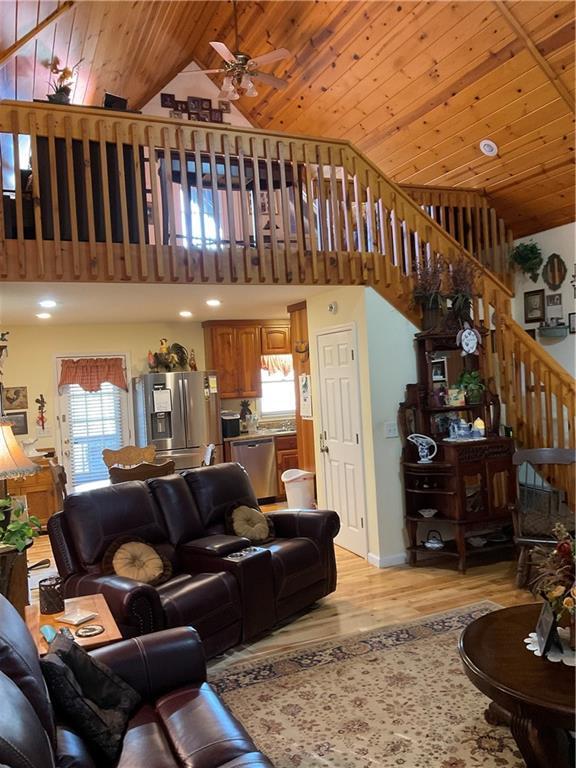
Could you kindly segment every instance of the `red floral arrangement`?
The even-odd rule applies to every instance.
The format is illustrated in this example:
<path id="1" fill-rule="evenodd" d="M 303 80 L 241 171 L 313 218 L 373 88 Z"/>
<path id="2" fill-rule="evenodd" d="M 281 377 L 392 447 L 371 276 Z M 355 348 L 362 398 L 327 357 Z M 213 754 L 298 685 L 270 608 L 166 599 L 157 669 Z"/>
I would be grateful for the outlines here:
<path id="1" fill-rule="evenodd" d="M 539 573 L 533 583 L 533 591 L 542 597 L 551 605 L 558 621 L 567 615 L 573 621 L 576 611 L 576 544 L 573 537 L 562 524 L 557 524 L 553 530 L 557 542 L 555 547 L 552 551 L 542 548 L 535 548 L 535 560 Z"/>

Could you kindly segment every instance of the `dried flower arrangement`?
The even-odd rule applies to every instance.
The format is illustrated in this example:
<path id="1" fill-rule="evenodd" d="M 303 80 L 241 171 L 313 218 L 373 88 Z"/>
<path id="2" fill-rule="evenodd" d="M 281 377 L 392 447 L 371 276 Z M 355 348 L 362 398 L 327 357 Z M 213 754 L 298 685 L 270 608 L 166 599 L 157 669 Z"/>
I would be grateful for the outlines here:
<path id="1" fill-rule="evenodd" d="M 50 74 L 56 76 L 49 81 L 49 86 L 53 89 L 53 93 L 46 95 L 49 101 L 57 103 L 69 103 L 73 83 L 82 59 L 81 59 L 72 67 L 60 67 L 60 59 L 56 55 L 51 61 L 44 62 L 44 66 L 49 69 Z"/>
<path id="2" fill-rule="evenodd" d="M 532 585 L 533 591 L 549 603 L 553 610 L 558 620 L 568 617 L 573 624 L 576 613 L 576 545 L 573 537 L 562 524 L 558 523 L 553 530 L 557 543 L 552 551 L 541 547 L 536 548 L 534 552 L 534 561 L 538 570 L 538 574 Z"/>
<path id="3" fill-rule="evenodd" d="M 442 281 L 445 270 L 445 265 L 441 256 L 435 254 L 422 262 L 418 271 L 414 271 L 414 285 L 412 299 L 414 305 L 430 309 L 443 309 L 445 301 L 442 291 Z"/>
<path id="4" fill-rule="evenodd" d="M 451 308 L 455 317 L 462 322 L 466 321 L 471 322 L 471 316 L 472 300 L 477 293 L 475 287 L 476 280 L 479 271 L 474 263 L 462 256 L 458 256 L 447 268 L 450 280 L 450 287 L 447 296 L 451 301 Z"/>

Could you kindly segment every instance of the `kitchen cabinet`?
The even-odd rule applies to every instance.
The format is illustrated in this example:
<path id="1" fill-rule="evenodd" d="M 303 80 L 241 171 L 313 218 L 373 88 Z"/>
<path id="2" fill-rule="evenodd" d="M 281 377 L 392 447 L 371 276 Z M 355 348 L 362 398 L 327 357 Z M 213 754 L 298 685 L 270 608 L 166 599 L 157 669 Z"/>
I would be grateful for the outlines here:
<path id="1" fill-rule="evenodd" d="M 218 375 L 220 394 L 221 399 L 234 398 L 253 398 L 261 396 L 260 368 L 261 344 L 260 325 L 256 323 L 231 323 L 209 322 L 204 324 L 207 369 L 216 371 Z"/>
<path id="2" fill-rule="evenodd" d="M 290 328 L 288 323 L 283 324 L 279 323 L 269 324 L 263 323 L 261 330 L 261 350 L 263 355 L 283 355 L 292 353 L 291 347 Z"/>
<path id="3" fill-rule="evenodd" d="M 44 529 L 49 519 L 53 514 L 61 509 L 61 500 L 58 495 L 58 491 L 55 485 L 53 473 L 48 459 L 42 458 L 34 458 L 33 461 L 40 466 L 40 470 L 34 474 L 7 480 L 7 491 L 10 496 L 25 496 L 29 514 L 38 517 Z"/>
<path id="4" fill-rule="evenodd" d="M 298 459 L 297 438 L 294 434 L 289 436 L 276 436 L 276 459 L 278 479 L 277 488 L 278 486 L 278 498 L 286 498 L 285 488 L 280 476 L 285 470 L 298 468 Z"/>

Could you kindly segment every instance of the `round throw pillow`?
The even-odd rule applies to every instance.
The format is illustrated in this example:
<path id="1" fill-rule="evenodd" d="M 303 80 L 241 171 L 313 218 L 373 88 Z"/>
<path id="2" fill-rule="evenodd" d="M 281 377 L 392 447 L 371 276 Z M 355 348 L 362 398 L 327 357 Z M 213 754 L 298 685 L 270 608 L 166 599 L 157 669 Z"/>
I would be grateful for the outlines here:
<path id="1" fill-rule="evenodd" d="M 152 585 L 160 584 L 170 578 L 172 570 L 170 562 L 156 551 L 154 547 L 140 540 L 133 539 L 114 542 L 106 553 L 103 563 L 107 565 L 109 570 L 113 571 L 116 575 Z"/>
<path id="2" fill-rule="evenodd" d="M 246 506 L 238 506 L 232 513 L 232 524 L 235 535 L 248 538 L 253 543 L 262 542 L 269 538 L 270 532 L 267 517 L 256 509 Z"/>

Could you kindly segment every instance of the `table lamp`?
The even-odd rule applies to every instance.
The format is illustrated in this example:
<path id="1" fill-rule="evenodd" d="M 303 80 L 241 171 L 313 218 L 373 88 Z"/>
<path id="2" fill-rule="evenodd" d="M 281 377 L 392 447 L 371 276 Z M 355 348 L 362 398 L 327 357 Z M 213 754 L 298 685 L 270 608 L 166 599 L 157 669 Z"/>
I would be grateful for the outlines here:
<path id="1" fill-rule="evenodd" d="M 5 482 L 7 478 L 15 478 L 34 473 L 38 471 L 39 467 L 30 460 L 24 453 L 21 447 L 16 440 L 13 433 L 11 424 L 9 420 L 0 418 L 0 497 L 6 496 Z"/>

